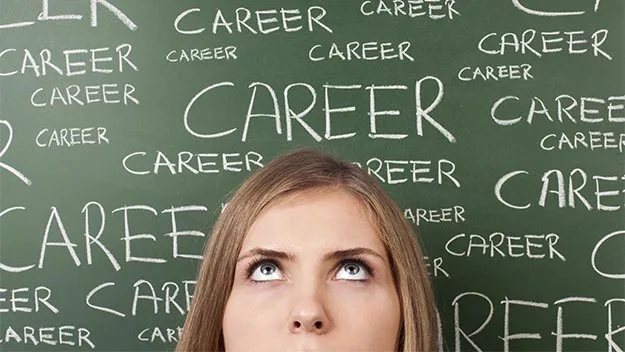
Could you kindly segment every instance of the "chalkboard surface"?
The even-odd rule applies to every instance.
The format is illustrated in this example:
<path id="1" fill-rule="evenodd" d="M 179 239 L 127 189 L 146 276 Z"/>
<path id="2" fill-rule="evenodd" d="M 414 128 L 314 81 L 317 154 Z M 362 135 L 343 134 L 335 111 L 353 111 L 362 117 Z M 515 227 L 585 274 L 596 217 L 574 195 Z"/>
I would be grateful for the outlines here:
<path id="1" fill-rule="evenodd" d="M 445 351 L 625 351 L 625 2 L 611 0 L 358 0 L 340 1 L 0 0 L 0 350 L 128 351 L 173 350 L 193 293 L 195 273 L 210 229 L 232 191 L 253 172 L 281 153 L 300 147 L 318 148 L 359 164 L 382 183 L 422 235 L 435 286 Z"/>

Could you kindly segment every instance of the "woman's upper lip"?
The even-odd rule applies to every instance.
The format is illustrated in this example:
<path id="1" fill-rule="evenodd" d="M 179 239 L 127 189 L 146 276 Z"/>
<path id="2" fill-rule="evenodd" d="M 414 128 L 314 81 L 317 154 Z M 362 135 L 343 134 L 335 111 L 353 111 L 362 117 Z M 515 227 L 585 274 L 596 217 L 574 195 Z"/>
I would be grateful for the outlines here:
<path id="1" fill-rule="evenodd" d="M 302 345 L 298 345 L 295 349 L 295 351 L 300 352 L 324 351 L 324 350 L 313 344 L 300 344 Z"/>

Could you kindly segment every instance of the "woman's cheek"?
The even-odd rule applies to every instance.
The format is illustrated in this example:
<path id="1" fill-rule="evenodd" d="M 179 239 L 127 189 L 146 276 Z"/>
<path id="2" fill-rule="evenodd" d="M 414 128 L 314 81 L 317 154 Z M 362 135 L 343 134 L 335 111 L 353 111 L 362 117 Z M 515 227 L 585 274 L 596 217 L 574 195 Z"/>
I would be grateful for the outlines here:
<path id="1" fill-rule="evenodd" d="M 358 282 L 337 282 L 332 285 L 328 291 L 328 299 L 332 302 L 332 306 L 345 309 L 364 312 L 369 310 L 374 302 L 379 302 L 382 297 L 382 293 L 380 289 L 374 285 L 370 284 L 365 284 Z"/>
<path id="2" fill-rule="evenodd" d="M 248 314 L 253 311 L 255 312 L 276 309 L 279 305 L 284 303 L 288 293 L 287 287 L 281 282 L 270 282 L 256 283 L 248 282 L 248 283 L 240 287 L 236 295 L 242 309 Z"/>
<path id="3" fill-rule="evenodd" d="M 266 320 L 270 319 L 269 315 L 275 308 L 276 297 L 272 297 L 270 292 L 257 288 L 247 287 L 236 287 L 231 293 L 226 309 L 224 317 L 224 325 L 229 327 L 236 331 L 252 331 L 263 325 Z"/>
<path id="4" fill-rule="evenodd" d="M 384 320 L 394 321 L 397 314 L 399 314 L 399 300 L 393 288 L 383 286 L 382 285 L 353 283 L 350 285 L 338 285 L 333 290 L 332 296 L 335 307 L 340 307 L 358 312 L 356 316 L 374 317 Z"/>

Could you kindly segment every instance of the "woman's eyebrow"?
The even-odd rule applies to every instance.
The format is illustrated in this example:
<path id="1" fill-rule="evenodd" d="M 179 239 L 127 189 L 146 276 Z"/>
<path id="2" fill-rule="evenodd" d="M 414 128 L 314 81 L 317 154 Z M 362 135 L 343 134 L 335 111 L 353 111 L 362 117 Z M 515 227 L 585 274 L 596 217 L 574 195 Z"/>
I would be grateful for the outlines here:
<path id="1" fill-rule="evenodd" d="M 252 257 L 256 255 L 260 255 L 271 258 L 280 259 L 291 261 L 295 261 L 295 255 L 281 251 L 274 250 L 256 247 L 250 250 L 241 256 L 237 259 L 237 263 L 247 258 Z"/>
<path id="2" fill-rule="evenodd" d="M 385 261 L 383 256 L 371 249 L 366 247 L 356 247 L 350 249 L 334 251 L 329 253 L 324 256 L 324 260 L 339 260 L 356 256 L 365 255 L 370 255 L 378 258 L 383 261 Z"/>
<path id="3" fill-rule="evenodd" d="M 323 259 L 326 261 L 333 260 L 339 260 L 360 255 L 370 255 L 376 257 L 385 262 L 385 259 L 378 252 L 366 247 L 357 247 L 348 249 L 333 251 L 324 255 Z M 256 247 L 243 254 L 237 259 L 237 263 L 243 260 L 256 255 L 261 255 L 266 257 L 285 260 L 295 262 L 297 258 L 293 254 L 281 251 L 257 247 Z"/>

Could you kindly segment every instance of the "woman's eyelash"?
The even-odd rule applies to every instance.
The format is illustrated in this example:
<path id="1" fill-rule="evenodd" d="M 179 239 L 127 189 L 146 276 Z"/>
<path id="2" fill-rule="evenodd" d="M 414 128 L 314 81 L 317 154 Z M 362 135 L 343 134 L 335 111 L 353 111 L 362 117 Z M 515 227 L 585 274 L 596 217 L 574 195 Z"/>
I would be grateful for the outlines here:
<path id="1" fill-rule="evenodd" d="M 271 264 L 275 266 L 280 270 L 282 270 L 282 266 L 276 260 L 264 257 L 258 257 L 254 259 L 253 259 L 247 267 L 246 272 L 246 278 L 249 280 L 259 265 L 263 264 Z"/>
<path id="2" fill-rule="evenodd" d="M 365 257 L 357 256 L 352 257 L 344 259 L 339 262 L 336 269 L 342 268 L 348 264 L 357 264 L 361 266 L 366 272 L 368 276 L 373 277 L 375 273 L 372 266 Z M 272 264 L 278 269 L 282 271 L 282 267 L 280 263 L 274 259 L 263 257 L 257 257 L 250 262 L 245 272 L 246 274 L 246 278 L 250 279 L 258 267 L 262 264 Z M 364 281 L 362 280 L 353 280 L 356 281 Z"/>

